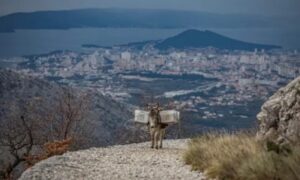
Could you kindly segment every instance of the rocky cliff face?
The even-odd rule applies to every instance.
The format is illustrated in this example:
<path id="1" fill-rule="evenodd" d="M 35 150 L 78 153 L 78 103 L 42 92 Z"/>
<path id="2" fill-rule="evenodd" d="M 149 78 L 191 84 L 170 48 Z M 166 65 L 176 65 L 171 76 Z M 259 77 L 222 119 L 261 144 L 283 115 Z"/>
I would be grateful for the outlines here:
<path id="1" fill-rule="evenodd" d="M 263 104 L 261 111 L 257 116 L 259 123 L 259 130 L 257 134 L 258 139 L 271 141 L 275 143 L 280 145 L 289 144 L 295 144 L 300 143 L 300 81 L 300 77 L 298 77 L 287 85 L 287 86 L 280 89 Z"/>

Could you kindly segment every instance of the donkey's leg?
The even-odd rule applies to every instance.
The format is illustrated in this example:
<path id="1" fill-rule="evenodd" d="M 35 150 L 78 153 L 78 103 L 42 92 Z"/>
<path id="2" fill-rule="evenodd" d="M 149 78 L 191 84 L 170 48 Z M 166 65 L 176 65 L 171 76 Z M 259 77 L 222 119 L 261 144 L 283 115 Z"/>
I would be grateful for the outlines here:
<path id="1" fill-rule="evenodd" d="M 159 148 L 162 148 L 162 129 L 160 129 L 159 132 Z"/>
<path id="2" fill-rule="evenodd" d="M 153 129 L 150 129 L 150 133 L 151 143 L 151 148 L 154 148 L 154 144 L 155 138 L 154 140 L 155 136 L 154 138 L 155 133 Z"/>
<path id="3" fill-rule="evenodd" d="M 158 145 L 159 135 L 159 131 L 157 128 L 155 132 L 155 138 L 154 136 L 155 140 L 155 148 L 158 149 Z"/>
<path id="4" fill-rule="evenodd" d="M 162 143 L 164 138 L 165 130 L 166 129 L 161 129 L 160 132 L 160 138 L 159 136 L 160 140 L 160 143 L 159 148 L 162 148 L 162 144 L 164 143 Z"/>

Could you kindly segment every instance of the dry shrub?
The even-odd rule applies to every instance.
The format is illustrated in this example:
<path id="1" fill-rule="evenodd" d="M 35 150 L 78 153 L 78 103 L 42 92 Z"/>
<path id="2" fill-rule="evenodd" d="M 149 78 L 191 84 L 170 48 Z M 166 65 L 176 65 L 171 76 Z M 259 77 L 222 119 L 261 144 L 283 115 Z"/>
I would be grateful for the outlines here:
<path id="1" fill-rule="evenodd" d="M 30 155 L 26 157 L 26 162 L 30 168 L 32 166 L 35 164 L 40 161 L 56 155 L 61 155 L 68 151 L 72 142 L 72 138 L 68 138 L 60 141 L 49 142 L 44 144 L 42 153 L 38 155 Z"/>
<path id="2" fill-rule="evenodd" d="M 258 180 L 256 179 L 267 179 L 290 180 L 300 180 L 300 148 L 294 148 L 291 154 L 287 155 L 280 154 L 273 152 L 269 152 L 265 151 L 261 152 L 254 156 L 250 158 L 244 163 L 242 165 L 238 170 L 238 174 L 241 179 Z"/>
<path id="3" fill-rule="evenodd" d="M 44 147 L 46 151 L 47 156 L 61 155 L 66 152 L 69 148 L 72 142 L 72 138 L 68 138 L 60 141 L 49 142 L 44 145 Z"/>
<path id="4" fill-rule="evenodd" d="M 255 180 L 266 179 L 295 180 L 300 179 L 299 175 L 300 173 L 300 152 L 298 148 L 294 148 L 291 154 L 285 155 L 265 150 L 264 146 L 256 141 L 253 135 L 245 133 L 239 133 L 237 134 L 208 134 L 194 139 L 190 142 L 189 147 L 184 156 L 186 163 L 192 165 L 193 170 L 197 170 L 205 172 L 206 175 L 211 178 L 224 179 L 248 179 Z"/>

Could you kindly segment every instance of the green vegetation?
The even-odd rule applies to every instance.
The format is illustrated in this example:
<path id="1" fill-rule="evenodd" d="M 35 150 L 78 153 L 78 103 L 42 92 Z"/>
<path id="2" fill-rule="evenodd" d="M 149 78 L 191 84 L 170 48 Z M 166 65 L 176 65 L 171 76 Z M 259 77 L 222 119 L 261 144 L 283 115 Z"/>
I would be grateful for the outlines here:
<path id="1" fill-rule="evenodd" d="M 293 147 L 289 153 L 278 153 L 271 150 L 267 151 L 263 144 L 256 141 L 254 136 L 246 133 L 230 134 L 213 134 L 211 133 L 194 139 L 190 142 L 188 150 L 185 152 L 184 157 L 186 163 L 192 165 L 193 170 L 198 170 L 204 172 L 209 178 L 242 180 L 265 180 L 269 179 L 274 180 L 300 180 L 300 147 Z"/>

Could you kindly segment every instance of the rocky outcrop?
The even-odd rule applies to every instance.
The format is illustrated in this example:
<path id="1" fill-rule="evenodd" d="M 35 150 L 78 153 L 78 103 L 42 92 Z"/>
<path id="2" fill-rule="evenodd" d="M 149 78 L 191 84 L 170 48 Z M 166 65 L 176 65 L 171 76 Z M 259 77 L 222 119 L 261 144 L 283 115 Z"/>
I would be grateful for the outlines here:
<path id="1" fill-rule="evenodd" d="M 182 157 L 183 152 L 187 146 L 187 140 L 181 139 L 183 140 L 164 140 L 164 148 L 160 150 L 152 149 L 150 147 L 150 142 L 134 144 L 113 146 L 104 148 L 93 148 L 85 150 L 73 152 L 69 152 L 61 156 L 55 156 L 41 162 L 30 168 L 21 175 L 20 180 L 62 179 L 80 179 L 125 180 L 152 179 L 157 179 L 172 180 L 183 179 L 187 180 L 204 179 L 203 174 L 191 170 L 189 166 L 184 164 Z"/>
<path id="2" fill-rule="evenodd" d="M 287 86 L 280 89 L 263 104 L 261 111 L 257 116 L 259 123 L 259 130 L 257 134 L 257 138 L 261 140 L 265 140 L 273 142 L 279 145 L 292 145 L 300 143 L 300 77 L 298 77 L 287 85 Z"/>

